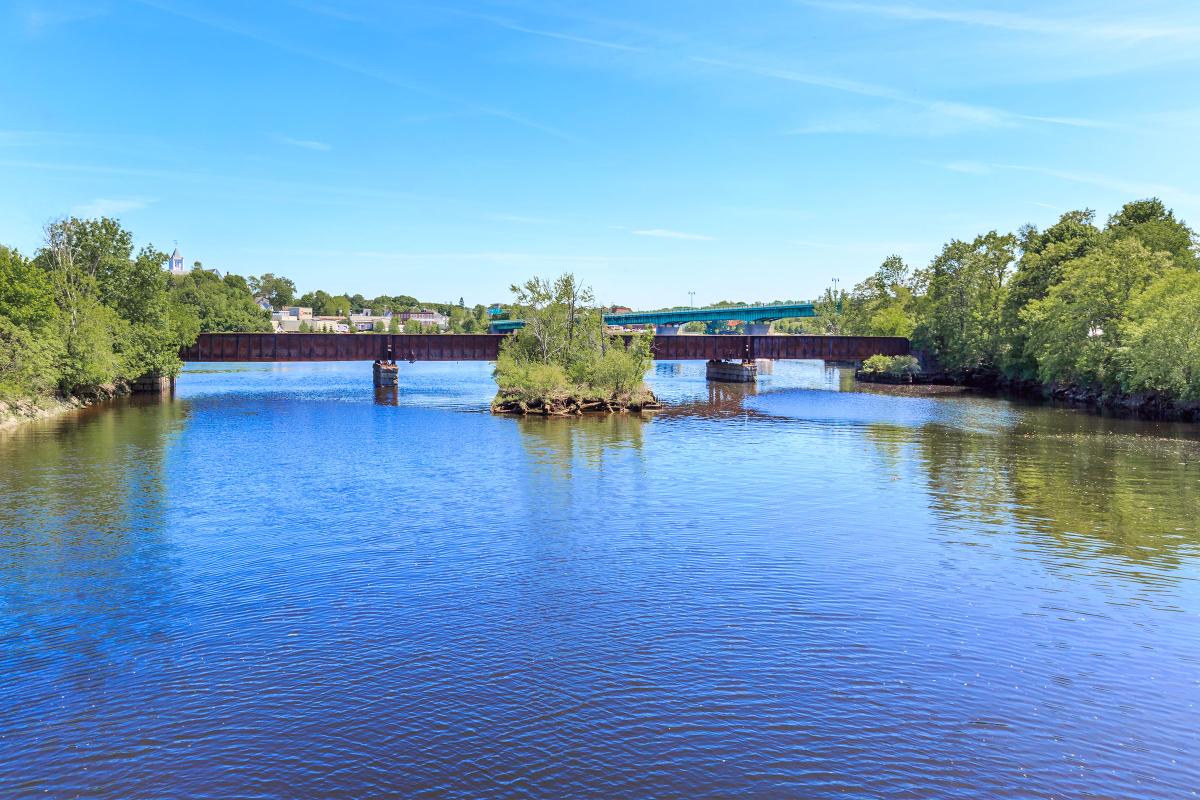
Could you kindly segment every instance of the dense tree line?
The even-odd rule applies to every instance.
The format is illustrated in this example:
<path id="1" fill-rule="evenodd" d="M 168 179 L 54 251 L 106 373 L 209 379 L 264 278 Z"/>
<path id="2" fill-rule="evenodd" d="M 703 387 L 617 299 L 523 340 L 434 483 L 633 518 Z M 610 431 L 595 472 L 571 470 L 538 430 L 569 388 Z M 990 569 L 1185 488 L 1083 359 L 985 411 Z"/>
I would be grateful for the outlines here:
<path id="1" fill-rule="evenodd" d="M 117 383 L 149 373 L 171 374 L 179 368 L 178 350 L 195 339 L 200 326 L 194 310 L 173 299 L 169 278 L 162 268 L 167 256 L 149 245 L 135 252 L 132 235 L 112 219 L 82 220 L 72 218 L 47 225 L 45 243 L 31 259 L 10 248 L 0 247 L 0 391 L 7 396 L 37 396 L 54 390 L 71 391 Z"/>
<path id="2" fill-rule="evenodd" d="M 1186 401 L 1200 400 L 1200 268 L 1194 232 L 1156 198 L 1129 203 L 1099 227 L 1092 210 L 1070 211 L 1043 231 L 1029 224 L 1013 235 L 990 231 L 970 241 L 951 240 L 926 268 L 913 271 L 896 255 L 885 260 L 877 272 L 847 292 L 828 291 L 817 303 L 817 318 L 801 322 L 807 332 L 911 336 L 915 347 L 931 353 L 944 370 L 967 381 L 1080 386 L 1108 392 L 1155 392 Z"/>
<path id="3" fill-rule="evenodd" d="M 200 267 L 181 277 L 163 271 L 167 256 L 150 244 L 135 250 L 133 235 L 112 218 L 84 220 L 72 218 L 48 224 L 43 245 L 32 257 L 0 245 L 0 395 L 7 399 L 34 398 L 54 392 L 73 393 L 116 386 L 148 374 L 174 375 L 180 367 L 179 349 L 193 342 L 200 331 L 241 330 L 270 330 L 270 316 L 255 304 L 247 281 L 236 275 L 221 276 Z"/>

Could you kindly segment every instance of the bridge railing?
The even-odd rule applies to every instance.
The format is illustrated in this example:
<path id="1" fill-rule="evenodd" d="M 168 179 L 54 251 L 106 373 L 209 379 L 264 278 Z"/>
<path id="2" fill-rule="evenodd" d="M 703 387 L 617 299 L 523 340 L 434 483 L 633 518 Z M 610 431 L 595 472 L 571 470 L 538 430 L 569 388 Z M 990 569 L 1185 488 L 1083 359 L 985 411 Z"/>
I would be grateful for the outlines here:
<path id="1" fill-rule="evenodd" d="M 190 362 L 342 361 L 392 359 L 399 361 L 495 361 L 505 334 L 362 334 L 352 335 L 328 333 L 203 333 L 194 344 L 180 352 L 180 359 Z M 695 335 L 655 336 L 653 348 L 655 358 L 661 360 L 819 359 L 829 361 L 861 361 L 875 354 L 904 355 L 909 353 L 909 340 L 896 337 Z"/>

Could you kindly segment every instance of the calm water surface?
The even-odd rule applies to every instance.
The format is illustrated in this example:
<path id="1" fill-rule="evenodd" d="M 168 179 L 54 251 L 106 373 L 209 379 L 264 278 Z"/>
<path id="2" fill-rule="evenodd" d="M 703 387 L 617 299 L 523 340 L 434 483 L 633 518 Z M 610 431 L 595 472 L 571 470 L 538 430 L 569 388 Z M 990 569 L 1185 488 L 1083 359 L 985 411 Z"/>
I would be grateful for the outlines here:
<path id="1" fill-rule="evenodd" d="M 777 363 L 756 389 L 705 385 L 702 364 L 658 364 L 651 380 L 672 407 L 650 419 L 515 420 L 484 413 L 493 389 L 486 364 L 403 365 L 399 394 L 374 393 L 368 364 L 190 366 L 173 401 L 122 405 L 0 437 L 0 797 L 178 798 L 217 797 L 857 797 L 1194 798 L 1200 766 L 1200 427 L 1136 423 L 985 399 L 911 399 L 843 391 L 845 376 L 814 363 Z"/>

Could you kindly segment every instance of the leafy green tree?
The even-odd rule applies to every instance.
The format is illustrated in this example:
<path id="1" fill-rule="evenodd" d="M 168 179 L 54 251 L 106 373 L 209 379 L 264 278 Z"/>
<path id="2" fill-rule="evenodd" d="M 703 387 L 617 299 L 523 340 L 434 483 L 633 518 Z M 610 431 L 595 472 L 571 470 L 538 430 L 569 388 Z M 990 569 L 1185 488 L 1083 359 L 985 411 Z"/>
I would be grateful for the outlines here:
<path id="1" fill-rule="evenodd" d="M 54 301 L 53 287 L 46 273 L 16 251 L 0 245 L 0 397 L 17 398 L 45 393 L 56 387 L 59 381 L 61 364 L 65 350 L 60 334 L 60 313 Z"/>
<path id="2" fill-rule="evenodd" d="M 806 321 L 806 327 L 813 332 L 822 335 L 842 335 L 848 326 L 845 315 L 849 308 L 849 296 L 846 291 L 830 287 L 825 290 L 822 296 L 813 302 L 815 316 Z"/>
<path id="3" fill-rule="evenodd" d="M 1118 358 L 1127 327 L 1123 324 L 1132 299 L 1171 267 L 1171 256 L 1165 252 L 1150 252 L 1136 237 L 1118 239 L 1066 264 L 1061 280 L 1050 289 L 1045 297 L 1029 304 L 1020 315 L 1028 327 L 1028 348 L 1037 360 L 1039 378 L 1046 383 L 1064 382 L 1111 387 L 1118 384 Z"/>
<path id="4" fill-rule="evenodd" d="M 17 251 L 0 245 L 0 314 L 20 327 L 38 332 L 42 335 L 57 322 L 59 314 L 55 301 L 54 288 L 46 272 L 36 266 Z"/>
<path id="5" fill-rule="evenodd" d="M 63 353 L 60 383 L 63 389 L 135 378 L 146 373 L 174 374 L 180 367 L 177 351 L 194 340 L 200 324 L 193 310 L 172 300 L 168 275 L 161 270 L 167 256 L 149 246 L 134 254 L 131 234 L 112 219 L 82 220 L 73 218 L 52 223 L 46 228 L 46 243 L 35 258 L 35 264 L 44 271 L 60 312 Z"/>
<path id="6" fill-rule="evenodd" d="M 255 300 L 266 300 L 273 309 L 278 309 L 292 305 L 296 294 L 295 283 L 286 277 L 276 276 L 272 273 L 267 273 L 260 276 L 249 278 L 248 283 Z"/>
<path id="7" fill-rule="evenodd" d="M 954 240 L 947 244 L 927 269 L 918 275 L 917 284 L 925 288 L 926 295 L 923 301 L 923 318 L 914 335 L 920 344 L 934 351 L 945 368 L 961 374 L 997 374 L 1000 368 L 1003 342 L 1001 327 L 1007 277 L 1014 261 L 1016 237 L 991 231 L 969 242 Z"/>
<path id="8" fill-rule="evenodd" d="M 376 320 L 373 325 L 373 332 L 378 333 L 386 333 L 386 327 L 384 323 L 380 320 Z"/>
<path id="9" fill-rule="evenodd" d="M 1200 276 L 1200 272 L 1184 268 L 1174 268 L 1162 274 L 1142 292 L 1133 298 L 1121 326 L 1122 348 L 1119 352 L 1121 387 L 1127 391 L 1154 391 L 1187 401 L 1200 401 Z"/>
<path id="10" fill-rule="evenodd" d="M 580 285 L 573 274 L 567 273 L 552 281 L 536 278 L 512 287 L 518 312 L 526 324 L 503 341 L 494 373 L 500 388 L 498 398 L 528 402 L 552 402 L 572 394 L 583 397 L 612 399 L 627 398 L 649 394 L 644 385 L 644 376 L 651 363 L 652 334 L 636 337 L 627 345 L 623 338 L 607 335 L 600 308 L 594 306 L 594 296 L 590 289 Z"/>
<path id="11" fill-rule="evenodd" d="M 1027 350 L 1027 331 L 1021 319 L 1021 311 L 1030 303 L 1043 297 L 1061 279 L 1065 264 L 1086 255 L 1103 242 L 1102 232 L 1094 225 L 1094 211 L 1086 209 L 1067 212 L 1053 225 L 1042 231 L 1031 225 L 1023 227 L 1018 234 L 1021 254 L 1016 270 L 1007 286 L 1002 323 L 1007 345 L 1004 367 L 1009 376 L 1026 379 L 1034 377 L 1037 372 L 1036 358 Z"/>
<path id="12" fill-rule="evenodd" d="M 194 309 L 199 321 L 200 332 L 267 332 L 271 330 L 270 314 L 256 304 L 244 278 L 234 274 L 227 274 L 221 279 L 213 272 L 202 270 L 194 270 L 188 274 L 174 277 L 171 293 L 176 302 Z"/>
<path id="13" fill-rule="evenodd" d="M 317 315 L 327 315 L 326 311 L 327 305 L 331 297 L 328 293 L 321 290 L 317 290 L 303 294 L 297 301 L 296 304 L 302 307 L 312 308 Z"/>
<path id="14" fill-rule="evenodd" d="M 414 319 L 409 319 L 404 322 L 403 331 L 406 334 L 418 334 L 422 332 L 422 330 L 420 322 Z"/>
<path id="15" fill-rule="evenodd" d="M 838 312 L 838 330 L 847 335 L 889 336 L 911 337 L 916 325 L 910 269 L 900 256 L 892 255 L 885 259 L 875 273 L 856 285 L 848 297 L 843 294 Z M 824 303 L 830 302 L 823 298 Z"/>
<path id="16" fill-rule="evenodd" d="M 78 387 L 111 383 L 119 377 L 120 364 L 113 345 L 122 322 L 113 311 L 102 304 L 98 298 L 100 292 L 96 275 L 97 264 L 88 264 L 79 241 L 79 230 L 71 219 L 47 225 L 46 243 L 36 256 L 36 264 L 44 270 L 55 294 L 55 302 L 61 312 L 62 367 L 59 371 L 60 387 L 67 391 Z"/>
<path id="17" fill-rule="evenodd" d="M 322 315 L 346 317 L 351 313 L 352 309 L 351 299 L 345 295 L 333 297 L 329 297 L 319 313 Z"/>
<path id="18" fill-rule="evenodd" d="M 64 353 L 63 342 L 56 336 L 39 335 L 32 329 L 22 325 L 5 316 L 0 315 L 0 399 L 18 399 L 47 393 L 57 387 L 60 377 L 60 366 Z"/>
<path id="19" fill-rule="evenodd" d="M 1115 239 L 1135 238 L 1152 252 L 1165 252 L 1171 255 L 1178 266 L 1198 266 L 1195 233 L 1185 224 L 1175 218 L 1173 211 L 1169 210 L 1157 197 L 1128 203 L 1120 211 L 1109 218 L 1106 231 Z"/>
<path id="20" fill-rule="evenodd" d="M 388 332 L 391 334 L 398 334 L 402 332 L 402 326 L 398 315 L 393 315 L 390 319 L 388 325 Z"/>

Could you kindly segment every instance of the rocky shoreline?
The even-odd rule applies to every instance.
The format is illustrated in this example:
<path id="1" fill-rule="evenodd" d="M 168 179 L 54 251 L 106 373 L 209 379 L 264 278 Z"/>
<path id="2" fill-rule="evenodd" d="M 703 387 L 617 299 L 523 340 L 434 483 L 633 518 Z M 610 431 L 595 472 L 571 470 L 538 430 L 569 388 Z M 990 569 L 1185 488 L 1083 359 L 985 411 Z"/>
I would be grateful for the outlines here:
<path id="1" fill-rule="evenodd" d="M 500 414 L 558 416 L 577 416 L 589 413 L 633 413 L 661 409 L 662 405 L 652 393 L 647 391 L 644 396 L 628 398 L 603 398 L 576 396 L 527 399 L 500 394 L 492 401 L 491 412 Z"/>
<path id="2" fill-rule="evenodd" d="M 66 395 L 54 395 L 12 400 L 0 400 L 0 431 L 8 431 L 28 423 L 55 417 L 129 394 L 129 387 L 123 384 L 90 387 L 76 394 Z"/>

